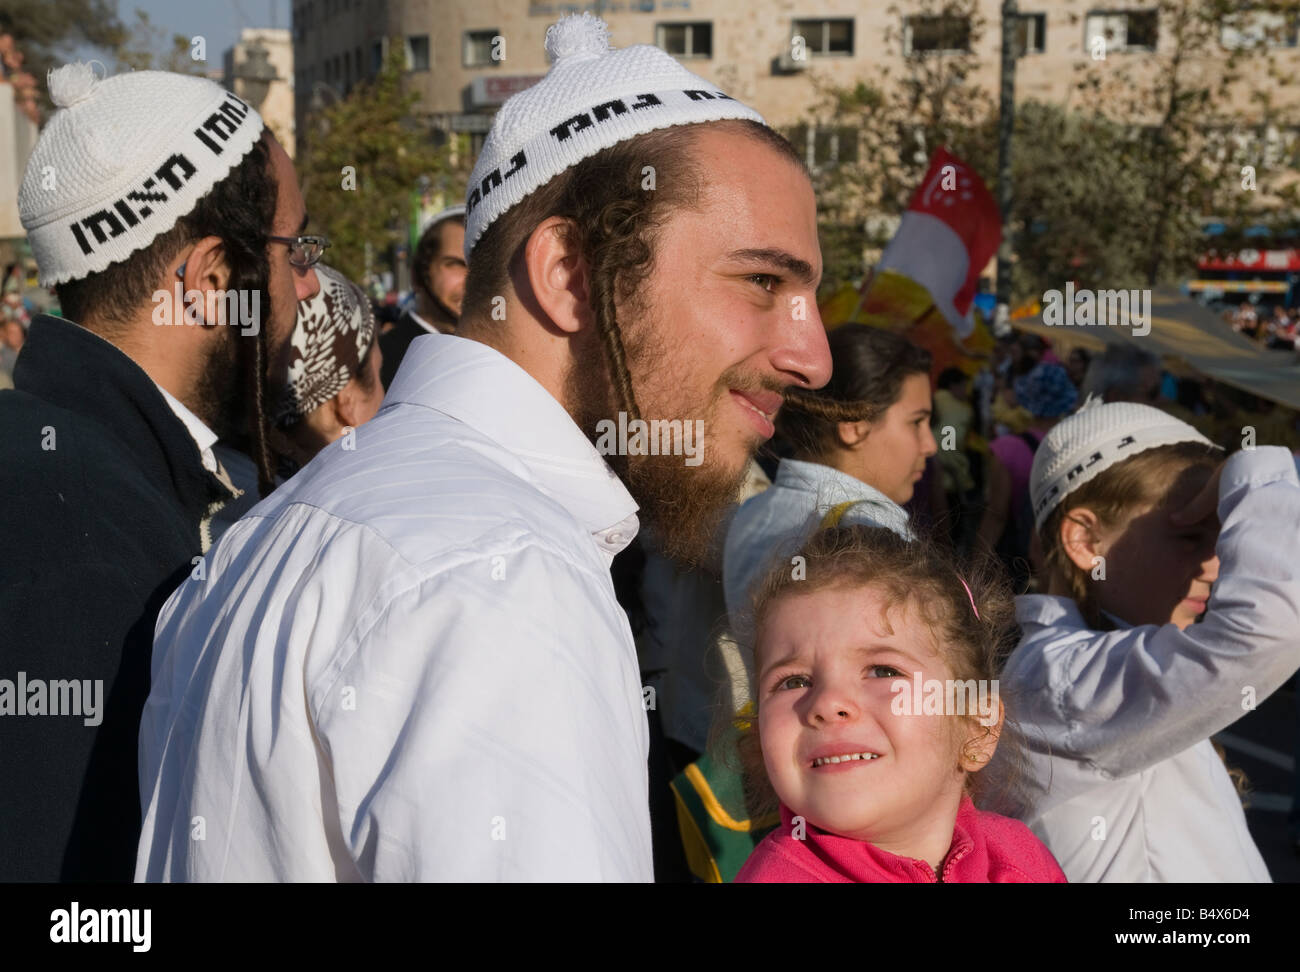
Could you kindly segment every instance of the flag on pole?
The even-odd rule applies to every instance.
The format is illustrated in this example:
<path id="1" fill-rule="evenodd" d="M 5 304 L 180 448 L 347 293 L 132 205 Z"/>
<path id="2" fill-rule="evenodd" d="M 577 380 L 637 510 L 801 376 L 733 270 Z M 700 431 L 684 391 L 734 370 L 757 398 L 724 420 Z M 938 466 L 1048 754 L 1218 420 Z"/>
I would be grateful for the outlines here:
<path id="1" fill-rule="evenodd" d="M 962 340 L 972 334 L 975 324 L 972 307 L 981 271 L 996 252 L 1001 240 L 1001 216 L 996 202 L 976 172 L 941 146 L 935 153 L 922 183 L 918 186 L 896 232 L 877 265 L 876 271 L 893 270 L 922 285 L 929 293 L 937 310 Z"/>

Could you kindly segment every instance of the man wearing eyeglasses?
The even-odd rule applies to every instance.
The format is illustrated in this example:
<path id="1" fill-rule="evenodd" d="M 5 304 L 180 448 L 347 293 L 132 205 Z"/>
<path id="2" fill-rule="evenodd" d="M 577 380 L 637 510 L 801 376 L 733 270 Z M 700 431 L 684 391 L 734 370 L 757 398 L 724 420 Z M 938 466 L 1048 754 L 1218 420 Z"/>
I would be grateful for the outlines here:
<path id="1" fill-rule="evenodd" d="M 304 234 L 307 216 L 291 162 L 251 107 L 206 79 L 150 71 L 100 79 L 87 65 L 73 64 L 50 73 L 50 95 L 56 110 L 30 157 L 18 201 L 44 286 L 55 286 L 65 318 L 37 317 L 14 377 L 15 391 L 0 392 L 0 859 L 0 881 L 131 880 L 140 823 L 137 777 L 137 729 L 149 687 L 152 637 L 157 610 L 182 579 L 201 572 L 212 517 L 236 492 L 211 450 L 218 438 L 242 430 L 261 443 L 267 375 L 284 359 L 298 301 L 318 291 L 314 265 L 327 242 Z M 263 451 L 262 479 L 271 474 Z"/>

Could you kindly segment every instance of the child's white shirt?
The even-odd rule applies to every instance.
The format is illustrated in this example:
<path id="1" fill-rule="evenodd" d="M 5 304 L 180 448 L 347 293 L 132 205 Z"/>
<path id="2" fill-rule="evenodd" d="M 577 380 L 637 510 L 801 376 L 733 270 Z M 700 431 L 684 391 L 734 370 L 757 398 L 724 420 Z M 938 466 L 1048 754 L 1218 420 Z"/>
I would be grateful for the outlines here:
<path id="1" fill-rule="evenodd" d="M 1300 488 L 1291 453 L 1279 447 L 1261 447 L 1230 456 L 1221 477 L 1218 513 L 1222 526 L 1217 546 L 1221 569 L 1204 620 L 1181 631 L 1170 623 L 1096 632 L 1088 627 L 1073 600 L 1057 596 L 1030 595 L 1017 598 L 1017 618 L 1024 632 L 1003 673 L 1003 690 L 1029 750 L 1025 822 L 1051 849 L 1071 882 L 1267 882 L 1271 878 L 1249 832 L 1236 790 L 1209 740 L 1282 685 L 1300 665 Z"/>

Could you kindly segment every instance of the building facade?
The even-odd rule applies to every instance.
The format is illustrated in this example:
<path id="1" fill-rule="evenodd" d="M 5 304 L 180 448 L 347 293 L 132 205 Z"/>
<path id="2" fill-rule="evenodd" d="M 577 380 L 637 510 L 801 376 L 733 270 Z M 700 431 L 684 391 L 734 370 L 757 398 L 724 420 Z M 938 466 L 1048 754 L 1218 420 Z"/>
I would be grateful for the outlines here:
<path id="1" fill-rule="evenodd" d="M 226 50 L 223 60 L 222 84 L 256 109 L 291 158 L 296 156 L 295 80 L 293 39 L 291 30 L 268 28 L 246 28 L 241 31 L 239 43 Z"/>
<path id="2" fill-rule="evenodd" d="M 909 56 L 969 50 L 978 57 L 979 69 L 971 80 L 996 95 L 1001 41 L 999 0 L 977 0 L 975 20 L 918 15 L 924 4 L 899 0 L 897 13 L 890 4 L 849 0 L 605 0 L 581 3 L 552 0 L 293 0 L 293 25 L 298 121 L 312 102 L 347 94 L 355 84 L 375 74 L 392 43 L 401 44 L 408 68 L 406 84 L 420 95 L 419 110 L 434 131 L 485 133 L 497 108 L 509 96 L 544 75 L 547 65 L 543 44 L 547 27 L 564 13 L 588 10 L 607 21 L 614 46 L 655 43 L 728 93 L 756 108 L 771 124 L 806 138 L 810 158 L 838 151 L 833 133 L 818 134 L 816 80 L 847 86 L 888 66 L 897 78 Z M 1075 86 L 1082 72 L 1125 66 L 1141 73 L 1156 71 L 1174 42 L 1151 2 L 1132 0 L 1021 0 L 1020 40 L 1024 53 L 1017 66 L 1016 99 L 1078 104 Z M 1295 22 L 1249 12 L 1240 21 L 1222 24 L 1214 59 L 1263 35 L 1285 71 L 1300 68 Z M 1243 94 L 1238 107 L 1245 114 L 1257 109 Z"/>

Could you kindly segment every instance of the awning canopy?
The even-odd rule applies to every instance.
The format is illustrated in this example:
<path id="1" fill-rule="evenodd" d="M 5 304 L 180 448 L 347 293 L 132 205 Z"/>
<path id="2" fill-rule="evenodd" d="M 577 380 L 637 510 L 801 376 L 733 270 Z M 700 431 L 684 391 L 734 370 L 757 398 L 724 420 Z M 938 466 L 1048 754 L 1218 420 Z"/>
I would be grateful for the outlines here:
<path id="1" fill-rule="evenodd" d="M 1029 308 L 1028 313 L 1012 315 L 1014 328 L 1039 335 L 1050 341 L 1060 357 L 1077 346 L 1096 353 L 1112 343 L 1133 343 L 1161 357 L 1177 358 L 1210 378 L 1300 411 L 1300 371 L 1294 351 L 1269 351 L 1235 331 L 1214 312 L 1170 287 L 1152 292 L 1150 332 L 1140 336 L 1131 335 L 1129 326 L 1049 326 L 1043 323 L 1040 310 Z"/>

